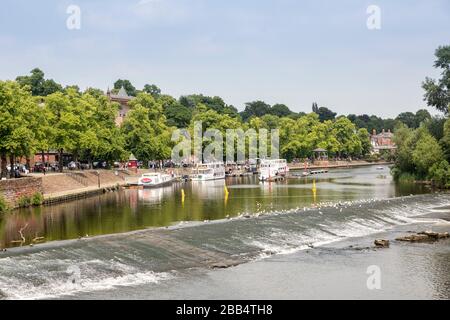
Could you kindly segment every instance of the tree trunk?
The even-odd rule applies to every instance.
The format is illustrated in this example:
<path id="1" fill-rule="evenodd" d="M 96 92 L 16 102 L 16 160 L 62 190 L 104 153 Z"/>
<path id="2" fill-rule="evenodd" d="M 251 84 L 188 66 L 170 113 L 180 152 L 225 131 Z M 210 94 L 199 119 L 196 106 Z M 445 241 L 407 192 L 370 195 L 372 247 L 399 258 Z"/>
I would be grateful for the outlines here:
<path id="1" fill-rule="evenodd" d="M 63 149 L 60 149 L 59 152 L 59 172 L 61 172 L 62 174 L 63 170 Z"/>
<path id="2" fill-rule="evenodd" d="M 91 154 L 89 151 L 88 162 L 89 169 L 93 169 L 93 163 Z"/>
<path id="3" fill-rule="evenodd" d="M 29 171 L 31 169 L 30 164 L 31 164 L 31 160 L 29 156 L 27 156 L 26 159 L 26 165 Z"/>
<path id="4" fill-rule="evenodd" d="M 47 166 L 45 159 L 45 152 L 43 149 L 41 152 L 41 158 L 43 159 L 41 159 L 44 166 L 44 167 L 48 167 Z"/>
<path id="5" fill-rule="evenodd" d="M 0 160 L 1 162 L 0 178 L 7 177 L 7 158 L 6 154 L 2 153 L 0 157 L 2 158 Z"/>
<path id="6" fill-rule="evenodd" d="M 15 163 L 14 155 L 10 155 L 9 157 L 10 167 L 11 169 L 10 170 L 9 177 L 10 179 L 15 178 L 14 161 Z"/>

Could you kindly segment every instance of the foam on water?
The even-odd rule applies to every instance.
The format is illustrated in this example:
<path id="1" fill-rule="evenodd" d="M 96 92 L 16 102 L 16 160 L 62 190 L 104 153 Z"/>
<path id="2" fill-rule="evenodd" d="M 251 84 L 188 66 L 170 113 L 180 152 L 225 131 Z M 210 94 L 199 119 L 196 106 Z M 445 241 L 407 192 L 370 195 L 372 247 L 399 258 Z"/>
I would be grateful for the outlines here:
<path id="1" fill-rule="evenodd" d="M 304 208 L 300 210 L 293 210 L 298 214 L 304 214 L 312 211 L 323 217 L 321 222 L 314 225 L 308 225 L 308 230 L 300 232 L 296 230 L 288 231 L 284 229 L 263 233 L 254 238 L 247 241 L 248 244 L 256 246 L 262 250 L 262 254 L 258 258 L 265 258 L 275 254 L 289 254 L 294 252 L 335 242 L 347 238 L 361 237 L 389 230 L 395 226 L 416 223 L 437 223 L 442 220 L 421 218 L 421 216 L 436 211 L 436 206 L 447 205 L 450 201 L 448 197 L 438 198 L 430 202 L 412 201 L 407 197 L 398 199 L 380 200 L 370 199 L 338 204 L 334 203 L 319 204 L 316 209 Z M 343 220 L 335 219 L 331 217 L 336 211 L 328 212 L 329 208 L 336 209 L 341 208 L 341 214 L 348 214 L 348 218 Z M 391 207 L 376 208 L 388 202 Z M 360 212 L 362 208 L 364 213 L 361 218 L 355 212 Z M 290 210 L 282 214 L 292 215 L 294 211 Z"/>
<path id="2" fill-rule="evenodd" d="M 33 260 L 26 259 L 22 260 L 8 257 L 0 260 L 0 288 L 2 288 L 0 299 L 45 299 L 74 294 L 78 292 L 88 292 L 106 290 L 120 286 L 132 286 L 155 283 L 173 278 L 175 272 L 164 272 L 142 271 L 129 265 L 124 264 L 117 261 L 103 261 L 98 259 L 86 261 L 60 260 L 51 260 L 44 263 L 41 259 Z"/>

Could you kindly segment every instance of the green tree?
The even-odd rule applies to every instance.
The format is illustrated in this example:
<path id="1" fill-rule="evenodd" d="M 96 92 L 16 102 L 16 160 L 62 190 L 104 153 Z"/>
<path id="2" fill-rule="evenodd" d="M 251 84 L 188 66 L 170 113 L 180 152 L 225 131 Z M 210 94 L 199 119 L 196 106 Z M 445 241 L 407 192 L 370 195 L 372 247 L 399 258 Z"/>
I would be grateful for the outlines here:
<path id="1" fill-rule="evenodd" d="M 416 118 L 415 114 L 411 112 L 402 112 L 404 113 L 401 113 L 397 116 L 396 120 L 401 122 L 410 128 L 412 128 L 414 129 L 418 127 L 417 125 Z"/>
<path id="2" fill-rule="evenodd" d="M 372 149 L 372 147 L 370 139 L 370 135 L 366 128 L 359 128 L 357 134 L 359 139 L 361 143 L 361 153 L 362 155 L 366 155 L 370 153 Z"/>
<path id="3" fill-rule="evenodd" d="M 339 144 L 338 150 L 339 154 L 352 155 L 360 155 L 362 152 L 362 145 L 361 141 L 356 133 L 356 128 L 354 124 L 350 120 L 345 117 L 341 116 L 334 122 L 332 127 L 333 135 L 337 140 Z"/>
<path id="4" fill-rule="evenodd" d="M 144 93 L 140 93 L 130 103 L 131 110 L 128 114 L 121 128 L 123 134 L 125 139 L 126 150 L 134 154 L 140 161 L 161 160 L 170 158 L 172 142 L 171 141 L 171 131 L 166 123 L 166 119 L 163 113 L 162 105 L 155 100 L 151 95 Z"/>
<path id="5" fill-rule="evenodd" d="M 167 124 L 170 126 L 174 126 L 178 128 L 187 128 L 192 118 L 193 108 L 188 107 L 184 105 L 169 95 L 160 95 L 157 100 L 162 106 L 163 112 L 167 119 Z"/>
<path id="6" fill-rule="evenodd" d="M 2 174 L 6 173 L 6 160 L 9 155 L 10 163 L 15 163 L 15 158 L 24 156 L 28 157 L 36 150 L 37 144 L 35 133 L 34 131 L 40 126 L 36 116 L 39 110 L 36 101 L 32 96 L 28 86 L 22 86 L 14 81 L 0 81 L 0 154 L 2 162 Z"/>
<path id="7" fill-rule="evenodd" d="M 431 114 L 425 109 L 421 109 L 417 111 L 415 115 L 416 121 L 416 126 L 419 127 L 422 123 L 426 123 L 428 121 L 432 118 Z"/>
<path id="8" fill-rule="evenodd" d="M 319 115 L 319 120 L 322 122 L 329 120 L 334 120 L 337 114 L 329 109 L 324 107 L 318 107 L 316 103 L 313 106 L 313 112 Z"/>
<path id="9" fill-rule="evenodd" d="M 117 160 L 126 160 L 129 154 L 125 150 L 125 140 L 120 130 L 116 125 L 115 120 L 119 107 L 117 103 L 110 103 L 108 99 L 103 95 L 99 97 L 94 96 L 88 93 L 84 93 L 80 98 L 80 102 L 88 112 L 83 121 L 87 124 L 83 129 L 80 139 L 80 144 L 78 153 L 91 165 L 93 160 L 100 160 L 110 162 Z"/>
<path id="10" fill-rule="evenodd" d="M 157 86 L 153 84 L 146 84 L 143 89 L 143 92 L 147 93 L 151 95 L 155 98 L 158 98 L 161 94 L 161 89 Z"/>
<path id="11" fill-rule="evenodd" d="M 438 143 L 437 140 L 424 130 L 425 132 L 419 134 L 419 139 L 412 153 L 412 159 L 415 166 L 416 170 L 420 177 L 426 177 L 428 174 L 430 168 L 435 164 L 440 162 L 443 158 L 443 154 L 441 148 Z"/>
<path id="12" fill-rule="evenodd" d="M 46 96 L 53 93 L 63 90 L 62 86 L 51 79 L 44 79 L 45 75 L 43 71 L 37 68 L 36 68 L 31 71 L 31 75 L 27 76 L 17 76 L 16 81 L 22 86 L 29 86 L 31 90 L 32 96 Z"/>
<path id="13" fill-rule="evenodd" d="M 283 117 L 291 115 L 293 113 L 286 105 L 282 104 L 276 104 L 272 106 L 270 110 L 270 114 L 280 117 Z"/>
<path id="14" fill-rule="evenodd" d="M 447 119 L 444 125 L 442 137 L 440 141 L 444 154 L 445 159 L 447 159 L 447 161 L 450 161 L 450 118 L 448 119 Z"/>
<path id="15" fill-rule="evenodd" d="M 443 188 L 450 188 L 450 167 L 449 163 L 445 160 L 442 161 L 437 163 L 436 163 L 430 168 L 428 176 L 433 182 L 436 186 Z"/>
<path id="16" fill-rule="evenodd" d="M 434 107 L 438 110 L 446 114 L 449 114 L 450 100 L 450 45 L 445 46 L 441 46 L 435 51 L 436 59 L 434 65 L 435 68 L 441 69 L 441 78 L 438 80 L 428 78 L 423 82 L 422 86 L 425 91 L 424 99 L 427 101 L 428 105 Z"/>
<path id="17" fill-rule="evenodd" d="M 251 117 L 261 117 L 267 114 L 270 114 L 271 108 L 271 106 L 262 101 L 256 101 L 252 102 L 246 103 L 245 110 L 239 114 L 241 115 L 241 116 L 244 121 L 248 121 Z"/>

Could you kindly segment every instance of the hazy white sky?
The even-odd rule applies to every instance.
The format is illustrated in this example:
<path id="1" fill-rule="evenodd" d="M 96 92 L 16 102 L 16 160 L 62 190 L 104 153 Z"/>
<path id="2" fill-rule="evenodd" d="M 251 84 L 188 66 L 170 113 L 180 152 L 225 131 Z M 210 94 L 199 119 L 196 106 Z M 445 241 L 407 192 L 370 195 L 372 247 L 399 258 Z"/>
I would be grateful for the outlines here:
<path id="1" fill-rule="evenodd" d="M 369 1 L 347 0 L 338 1 L 260 0 L 116 0 L 109 1 L 91 0 L 40 0 L 3 0 L 0 15 L 0 79 L 13 79 L 18 75 L 26 74 L 34 67 L 40 67 L 48 77 L 64 84 L 77 84 L 83 89 L 89 86 L 105 89 L 119 78 L 130 79 L 137 88 L 142 88 L 145 83 L 155 83 L 166 93 L 176 96 L 194 93 L 222 96 L 226 102 L 242 110 L 245 102 L 261 99 L 271 104 L 285 102 L 293 111 L 310 111 L 313 100 L 342 114 L 366 113 L 384 116 L 395 116 L 402 111 L 414 111 L 425 106 L 421 84 L 426 76 L 439 76 L 433 66 L 435 49 L 440 45 L 450 44 L 450 0 L 389 0 Z M 366 8 L 373 4 L 381 7 L 381 30 L 368 30 Z M 81 10 L 81 30 L 69 30 L 66 26 L 68 5 L 78 5 Z"/>

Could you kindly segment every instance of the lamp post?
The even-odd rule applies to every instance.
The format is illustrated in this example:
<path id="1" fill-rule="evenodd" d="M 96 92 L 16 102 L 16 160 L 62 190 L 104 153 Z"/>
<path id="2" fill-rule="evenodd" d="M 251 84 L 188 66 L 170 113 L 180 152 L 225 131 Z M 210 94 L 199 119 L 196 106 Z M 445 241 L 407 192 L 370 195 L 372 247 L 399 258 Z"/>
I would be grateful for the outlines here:
<path id="1" fill-rule="evenodd" d="M 100 179 L 100 172 L 98 170 L 96 171 L 98 178 L 98 187 L 99 189 L 101 184 Z"/>

